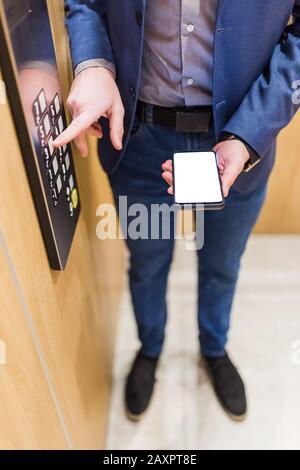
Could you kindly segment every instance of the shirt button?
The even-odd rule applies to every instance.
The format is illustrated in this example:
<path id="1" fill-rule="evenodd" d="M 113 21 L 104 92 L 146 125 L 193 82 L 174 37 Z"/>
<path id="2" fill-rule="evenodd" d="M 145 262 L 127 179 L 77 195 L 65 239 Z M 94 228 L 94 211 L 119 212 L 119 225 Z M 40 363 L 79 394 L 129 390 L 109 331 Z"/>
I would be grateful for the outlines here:
<path id="1" fill-rule="evenodd" d="M 192 24 L 188 24 L 187 27 L 187 31 L 189 32 L 193 32 L 194 30 L 194 25 Z"/>
<path id="2" fill-rule="evenodd" d="M 190 86 L 193 85 L 194 81 L 192 78 L 190 78 L 187 80 L 187 84 Z"/>

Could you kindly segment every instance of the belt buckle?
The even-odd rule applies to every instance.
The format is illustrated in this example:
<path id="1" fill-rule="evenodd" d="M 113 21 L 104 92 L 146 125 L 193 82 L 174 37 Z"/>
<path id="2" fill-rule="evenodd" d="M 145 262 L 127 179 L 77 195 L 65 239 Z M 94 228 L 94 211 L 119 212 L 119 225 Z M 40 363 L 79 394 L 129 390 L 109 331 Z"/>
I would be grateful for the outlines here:
<path id="1" fill-rule="evenodd" d="M 211 114 L 210 112 L 188 112 L 176 111 L 176 123 L 175 128 L 176 132 L 190 132 L 201 133 L 208 132 L 209 130 Z"/>

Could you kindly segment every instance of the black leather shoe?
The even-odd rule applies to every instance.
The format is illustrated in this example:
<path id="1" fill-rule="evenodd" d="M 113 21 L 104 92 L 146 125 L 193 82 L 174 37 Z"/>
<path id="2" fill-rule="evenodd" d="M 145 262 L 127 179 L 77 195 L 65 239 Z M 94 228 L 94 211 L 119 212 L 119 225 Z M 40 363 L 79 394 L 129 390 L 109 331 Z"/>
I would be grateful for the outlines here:
<path id="1" fill-rule="evenodd" d="M 237 370 L 226 353 L 224 357 L 216 358 L 203 357 L 205 365 L 209 375 L 216 394 L 221 405 L 231 418 L 237 421 L 241 421 L 246 418 L 247 406 L 245 388 L 244 384 Z"/>
<path id="2" fill-rule="evenodd" d="M 151 358 L 146 356 L 140 351 L 137 355 L 134 361 L 130 372 L 127 379 L 125 390 L 125 398 L 126 410 L 128 418 L 134 421 L 138 421 L 142 416 L 148 407 L 150 400 L 152 396 L 156 379 L 155 378 L 155 372 L 158 361 L 158 358 Z"/>

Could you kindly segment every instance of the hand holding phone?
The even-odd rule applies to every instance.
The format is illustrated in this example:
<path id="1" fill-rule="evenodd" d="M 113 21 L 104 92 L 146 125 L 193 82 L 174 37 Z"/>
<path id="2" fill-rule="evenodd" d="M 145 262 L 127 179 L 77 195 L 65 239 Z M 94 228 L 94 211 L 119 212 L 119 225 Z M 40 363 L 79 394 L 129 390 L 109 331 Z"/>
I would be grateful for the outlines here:
<path id="1" fill-rule="evenodd" d="M 228 140 L 220 142 L 213 149 L 217 154 L 217 164 L 222 184 L 223 197 L 227 197 L 230 189 L 236 179 L 244 169 L 245 163 L 249 162 L 249 152 L 245 145 L 240 140 L 234 139 L 236 140 Z M 169 185 L 168 192 L 173 195 L 173 177 L 172 160 L 168 160 L 162 164 L 163 173 L 162 176 Z M 190 182 L 196 171 L 192 168 L 189 168 L 189 176 Z"/>
<path id="2" fill-rule="evenodd" d="M 204 209 L 222 209 L 225 205 L 217 162 L 216 152 L 212 151 L 198 151 L 194 152 L 176 152 L 173 156 L 173 183 L 174 199 L 175 203 L 181 206 L 190 205 L 194 207 L 198 207 Z"/>

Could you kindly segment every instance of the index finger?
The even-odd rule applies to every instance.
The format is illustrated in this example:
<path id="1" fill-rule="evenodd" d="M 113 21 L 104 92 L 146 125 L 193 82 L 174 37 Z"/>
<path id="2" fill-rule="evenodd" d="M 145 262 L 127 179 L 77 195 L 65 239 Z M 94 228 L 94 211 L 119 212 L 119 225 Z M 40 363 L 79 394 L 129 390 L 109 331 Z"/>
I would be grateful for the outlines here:
<path id="1" fill-rule="evenodd" d="M 82 114 L 78 115 L 62 133 L 55 139 L 53 143 L 55 147 L 61 147 L 67 144 L 79 136 L 83 132 L 87 130 L 95 121 L 94 116 L 87 112 L 83 112 Z"/>

